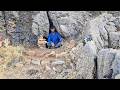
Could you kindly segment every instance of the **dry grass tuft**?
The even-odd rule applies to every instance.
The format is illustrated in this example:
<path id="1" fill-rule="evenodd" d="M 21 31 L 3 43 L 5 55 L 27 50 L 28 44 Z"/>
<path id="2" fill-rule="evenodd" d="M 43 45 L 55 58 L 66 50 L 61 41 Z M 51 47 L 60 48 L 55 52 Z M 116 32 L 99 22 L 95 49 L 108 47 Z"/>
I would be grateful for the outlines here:
<path id="1" fill-rule="evenodd" d="M 6 46 L 8 47 L 1 47 L 0 50 L 0 73 L 4 72 L 4 71 L 6 68 L 7 64 L 11 62 L 14 58 L 20 58 L 20 57 L 24 58 L 22 52 L 24 51 L 24 47 L 20 46 L 15 47 L 11 46 Z"/>

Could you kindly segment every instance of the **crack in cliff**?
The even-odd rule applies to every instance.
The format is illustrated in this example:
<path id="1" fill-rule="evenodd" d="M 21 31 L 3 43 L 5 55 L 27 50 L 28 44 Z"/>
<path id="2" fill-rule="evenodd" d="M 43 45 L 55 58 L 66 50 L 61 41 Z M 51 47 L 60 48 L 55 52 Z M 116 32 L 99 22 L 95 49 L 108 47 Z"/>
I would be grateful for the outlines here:
<path id="1" fill-rule="evenodd" d="M 50 28 L 54 26 L 52 19 L 50 18 L 49 11 L 46 11 L 48 19 L 49 24 L 49 28 Z"/>
<path id="2" fill-rule="evenodd" d="M 8 34 L 7 30 L 8 32 L 7 28 L 7 24 L 5 11 L 2 11 L 2 13 L 4 21 L 4 25 L 6 33 L 7 36 Z"/>
<path id="3" fill-rule="evenodd" d="M 111 43 L 110 38 L 110 34 L 106 28 L 107 27 L 104 27 L 107 32 L 108 40 L 108 48 L 111 48 Z"/>
<path id="4" fill-rule="evenodd" d="M 94 66 L 93 77 L 94 79 L 98 79 L 97 70 L 97 55 L 94 59 Z"/>

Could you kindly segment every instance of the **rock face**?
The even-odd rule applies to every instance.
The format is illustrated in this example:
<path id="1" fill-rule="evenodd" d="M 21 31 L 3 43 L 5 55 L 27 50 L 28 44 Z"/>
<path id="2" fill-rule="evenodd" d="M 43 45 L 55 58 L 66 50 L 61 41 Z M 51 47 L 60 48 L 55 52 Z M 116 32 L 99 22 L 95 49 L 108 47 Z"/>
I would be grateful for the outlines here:
<path id="1" fill-rule="evenodd" d="M 103 50 L 99 51 L 97 58 L 98 67 L 97 65 L 98 69 L 98 73 L 97 76 L 98 74 L 98 79 L 109 78 L 109 79 L 112 78 L 112 74 L 114 74 L 109 71 L 112 70 L 112 64 L 115 58 L 116 50 L 110 49 L 101 49 Z"/>
<path id="2" fill-rule="evenodd" d="M 113 79 L 111 78 L 115 79 L 115 76 L 118 74 L 120 74 L 119 68 L 120 66 L 120 51 L 115 49 L 111 49 L 113 48 L 109 49 L 104 49 L 100 50 L 97 57 L 99 59 L 97 60 L 98 66 L 98 79 Z"/>
<path id="3" fill-rule="evenodd" d="M 112 49 L 113 48 L 117 48 L 115 49 L 120 48 L 120 32 L 111 32 L 110 35 L 110 41 Z"/>
<path id="4" fill-rule="evenodd" d="M 32 21 L 31 12 L 23 11 L 2 11 L 2 14 L 4 18 L 4 22 L 5 24 L 4 26 L 6 27 L 4 27 L 7 33 L 6 34 L 10 36 L 11 37 L 9 37 L 13 45 L 25 44 L 29 42 L 27 41 L 30 39 L 28 39 L 30 35 L 29 34 L 31 33 Z"/>
<path id="5" fill-rule="evenodd" d="M 16 22 L 18 21 L 19 17 L 18 12 L 16 11 L 2 11 L 2 13 L 4 18 L 5 26 L 6 31 L 7 29 L 7 34 L 12 35 L 12 32 L 13 34 L 16 30 Z"/>
<path id="6" fill-rule="evenodd" d="M 104 13 L 104 14 L 101 15 L 90 21 L 90 29 L 86 31 L 87 34 L 92 36 L 93 41 L 94 41 L 97 47 L 97 50 L 99 50 L 106 47 L 109 47 L 109 42 L 110 44 L 109 39 L 109 33 L 111 32 L 115 32 L 117 30 L 114 23 L 111 21 L 114 21 L 115 18 L 111 16 L 113 15 L 109 14 Z"/>
<path id="7" fill-rule="evenodd" d="M 54 52 L 45 57 L 48 57 L 48 59 L 51 54 L 52 55 L 59 60 L 49 62 L 45 63 L 46 61 L 43 62 L 37 61 L 33 59 L 32 63 L 36 65 L 43 65 L 45 70 L 41 71 L 48 75 L 46 75 L 42 74 L 39 78 L 43 77 L 44 78 L 65 78 L 88 79 L 92 79 L 96 77 L 99 79 L 115 79 L 119 78 L 120 70 L 119 71 L 120 65 L 120 49 L 119 51 L 120 45 L 120 12 L 118 11 L 0 11 L 0 35 L 2 31 L 3 32 L 7 35 L 8 35 L 13 45 L 21 45 L 21 44 L 25 46 L 44 45 L 45 48 L 45 40 L 40 40 L 40 35 L 47 37 L 49 33 L 49 29 L 51 24 L 52 23 L 65 39 L 65 40 L 70 39 L 70 40 L 67 47 L 66 47 L 64 52 L 57 54 Z M 37 52 L 32 52 L 26 51 L 31 54 L 28 56 L 31 56 L 35 54 L 35 56 L 40 56 L 41 59 L 40 53 L 34 54 Z M 29 73 L 33 73 L 38 74 L 40 72 L 32 70 L 27 74 L 33 76 L 33 75 Z M 75 38 L 79 39 L 77 43 Z M 47 73 L 44 71 L 47 70 Z M 83 41 L 83 43 L 80 42 Z"/>
<path id="8" fill-rule="evenodd" d="M 120 74 L 119 74 L 115 76 L 115 79 L 120 79 Z"/>
<path id="9" fill-rule="evenodd" d="M 92 46 L 92 43 L 90 43 L 86 44 L 83 48 L 82 44 L 80 44 L 76 47 L 72 49 L 71 53 L 71 57 L 76 66 L 77 74 L 76 78 L 79 79 L 93 79 L 94 77 L 93 72 L 94 74 L 94 60 L 96 52 L 94 51 L 96 51 L 95 48 L 90 47 Z"/>
<path id="10" fill-rule="evenodd" d="M 120 68 L 119 70 L 120 66 L 120 51 L 118 51 L 118 53 L 116 55 L 115 59 L 113 63 L 113 67 L 112 65 L 113 69 L 113 78 L 117 77 L 115 76 L 119 74 L 120 74 Z"/>
<path id="11" fill-rule="evenodd" d="M 3 13 L 4 12 L 0 11 L 0 33 L 3 31 L 5 31 L 5 26 L 4 28 L 5 23 L 4 16 L 3 18 Z"/>
<path id="12" fill-rule="evenodd" d="M 106 11 L 111 14 L 115 17 L 119 17 L 120 15 L 120 11 Z"/>
<path id="13" fill-rule="evenodd" d="M 93 57 L 97 55 L 97 48 L 94 41 L 88 41 L 84 47 L 85 48 L 83 48 L 86 53 L 88 53 L 89 56 L 93 56 Z"/>
<path id="14" fill-rule="evenodd" d="M 71 37 L 79 34 L 80 32 L 81 34 L 87 24 L 87 22 L 90 20 L 91 16 L 90 18 L 90 13 L 83 11 L 49 11 L 49 13 L 50 17 L 53 22 L 53 23 L 59 32 L 65 37 Z"/>
<path id="15" fill-rule="evenodd" d="M 32 17 L 33 19 L 32 30 L 35 34 L 39 36 L 39 35 L 43 35 L 43 36 L 47 37 L 49 32 L 49 23 L 46 11 L 34 11 Z"/>

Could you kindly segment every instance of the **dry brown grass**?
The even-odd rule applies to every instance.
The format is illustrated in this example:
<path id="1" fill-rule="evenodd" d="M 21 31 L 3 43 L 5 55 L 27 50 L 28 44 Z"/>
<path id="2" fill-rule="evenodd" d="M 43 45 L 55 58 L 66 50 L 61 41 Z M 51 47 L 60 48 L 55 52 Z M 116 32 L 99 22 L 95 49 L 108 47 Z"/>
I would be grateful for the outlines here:
<path id="1" fill-rule="evenodd" d="M 1 47 L 0 50 L 0 59 L 1 57 L 0 66 L 0 79 L 2 75 L 5 70 L 8 63 L 12 61 L 10 60 L 14 60 L 12 59 L 22 57 L 24 58 L 22 53 L 24 49 L 22 46 L 12 47 L 14 46 L 9 46 L 5 47 Z"/>

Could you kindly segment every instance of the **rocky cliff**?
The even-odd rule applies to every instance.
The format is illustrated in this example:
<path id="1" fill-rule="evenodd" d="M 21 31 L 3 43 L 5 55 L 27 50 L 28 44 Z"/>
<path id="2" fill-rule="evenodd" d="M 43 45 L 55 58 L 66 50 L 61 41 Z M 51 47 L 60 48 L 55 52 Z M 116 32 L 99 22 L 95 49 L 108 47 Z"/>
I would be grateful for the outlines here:
<path id="1" fill-rule="evenodd" d="M 42 77 L 49 78 L 67 78 L 88 79 L 110 79 L 119 78 L 120 71 L 119 62 L 120 54 L 119 50 L 120 46 L 120 12 L 118 11 L 1 11 L 0 14 L 0 28 L 1 34 L 2 34 L 8 37 L 11 41 L 13 46 L 23 45 L 26 46 L 37 45 L 37 40 L 40 35 L 47 37 L 49 33 L 49 28 L 53 25 L 56 27 L 57 31 L 61 34 L 65 41 L 73 40 L 76 42 L 76 46 L 75 46 L 67 51 L 68 53 L 64 61 L 57 61 L 50 64 L 50 67 L 54 67 L 53 70 L 47 70 L 50 72 L 47 72 L 48 76 L 44 76 Z M 66 62 L 70 62 L 67 66 Z M 33 37 L 34 34 L 37 37 Z M 68 48 L 64 48 L 65 51 Z"/>

